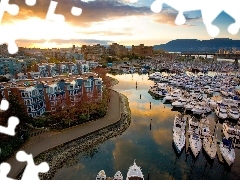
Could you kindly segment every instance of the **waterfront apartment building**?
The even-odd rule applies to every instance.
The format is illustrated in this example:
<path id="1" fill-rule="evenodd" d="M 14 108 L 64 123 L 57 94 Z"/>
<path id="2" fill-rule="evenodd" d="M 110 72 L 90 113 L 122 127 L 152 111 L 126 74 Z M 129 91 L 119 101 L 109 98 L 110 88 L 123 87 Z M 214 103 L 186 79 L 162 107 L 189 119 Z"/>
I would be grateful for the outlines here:
<path id="1" fill-rule="evenodd" d="M 101 56 L 102 55 L 106 53 L 106 47 L 103 46 L 99 44 L 95 45 L 91 45 L 93 46 L 87 45 L 89 46 L 85 45 L 82 45 L 81 50 L 81 54 L 83 54 L 84 58 L 84 59 L 89 60 L 98 60 L 96 61 L 100 60 Z"/>
<path id="2" fill-rule="evenodd" d="M 141 45 L 137 46 L 132 45 L 132 51 L 131 53 L 141 57 L 153 56 L 153 46 L 144 46 L 144 44 L 139 44 Z"/>
<path id="3" fill-rule="evenodd" d="M 4 83 L 0 83 L 0 91 L 3 98 L 8 99 L 10 94 L 13 93 L 18 97 L 19 101 L 23 103 L 29 116 L 34 117 L 42 116 L 44 112 L 54 112 L 61 109 L 65 107 L 69 107 L 74 106 L 81 101 L 84 94 L 88 97 L 95 98 L 92 100 L 97 100 L 101 99 L 102 95 L 102 79 L 98 77 L 98 75 L 94 73 L 88 72 L 81 75 L 61 75 L 54 77 L 45 77 L 37 79 L 20 79 L 13 82 Z"/>
<path id="4" fill-rule="evenodd" d="M 120 45 L 116 43 L 112 43 L 112 45 L 110 45 L 107 49 L 107 54 L 111 56 L 119 56 L 128 55 L 129 53 L 128 49 L 124 46 L 122 45 Z"/>
<path id="5" fill-rule="evenodd" d="M 8 74 L 15 75 L 17 73 L 22 72 L 26 72 L 27 70 L 27 63 L 24 61 L 18 60 L 14 58 L 8 57 L 10 58 L 0 58 L 0 75 L 4 75 Z"/>

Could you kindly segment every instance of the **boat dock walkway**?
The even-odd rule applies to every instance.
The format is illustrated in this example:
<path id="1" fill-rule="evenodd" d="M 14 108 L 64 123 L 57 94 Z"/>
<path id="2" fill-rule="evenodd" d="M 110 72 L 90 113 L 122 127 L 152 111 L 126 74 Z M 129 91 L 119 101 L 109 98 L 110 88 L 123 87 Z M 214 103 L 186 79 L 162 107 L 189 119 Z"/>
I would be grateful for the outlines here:
<path id="1" fill-rule="evenodd" d="M 186 134 L 185 132 L 186 138 L 186 154 L 190 153 L 189 152 L 189 131 L 188 133 L 189 127 L 189 123 L 187 118 L 186 127 Z"/>
<path id="2" fill-rule="evenodd" d="M 59 131 L 50 131 L 37 136 L 31 137 L 25 144 L 21 149 L 22 150 L 29 154 L 32 154 L 33 156 L 34 157 L 41 153 L 45 151 L 76 139 L 87 135 L 93 132 L 95 132 L 99 130 L 117 122 L 118 122 L 121 116 L 120 114 L 121 110 L 120 105 L 120 98 L 119 93 L 113 90 L 111 92 L 111 100 L 108 105 L 108 111 L 106 115 L 102 118 L 95 120 L 76 126 L 66 129 Z M 22 170 L 25 167 L 26 163 L 23 163 L 16 160 L 16 152 L 12 157 L 7 160 L 6 162 L 10 164 L 12 168 L 8 175 L 9 177 L 16 178 L 17 176 Z"/>
<path id="3" fill-rule="evenodd" d="M 220 149 L 218 145 L 217 148 L 217 152 L 218 160 L 222 163 L 224 163 L 224 160 L 220 151 Z"/>

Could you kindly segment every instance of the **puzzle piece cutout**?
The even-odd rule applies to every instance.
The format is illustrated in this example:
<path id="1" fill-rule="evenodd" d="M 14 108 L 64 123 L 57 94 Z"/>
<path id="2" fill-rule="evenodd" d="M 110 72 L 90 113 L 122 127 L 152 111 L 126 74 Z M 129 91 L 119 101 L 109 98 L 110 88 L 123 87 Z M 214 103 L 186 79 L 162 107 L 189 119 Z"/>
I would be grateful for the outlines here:
<path id="1" fill-rule="evenodd" d="M 15 134 L 15 129 L 16 127 L 19 123 L 19 119 L 17 117 L 11 116 L 8 120 L 8 127 L 4 127 L 0 125 L 0 133 L 6 134 L 7 135 L 14 136 Z"/>
<path id="2" fill-rule="evenodd" d="M 1 163 L 0 166 L 0 180 L 14 180 L 14 179 L 7 177 L 8 173 L 10 172 L 11 166 L 7 163 Z"/>
<path id="3" fill-rule="evenodd" d="M 0 5 L 0 23 L 2 20 L 3 16 L 5 12 L 7 12 L 12 15 L 14 16 L 18 14 L 19 12 L 19 7 L 15 4 L 9 4 L 9 0 L 1 0 Z"/>
<path id="4" fill-rule="evenodd" d="M 65 17 L 64 16 L 60 14 L 56 14 L 54 13 L 57 6 L 58 2 L 54 1 L 51 1 L 50 4 L 49 8 L 47 13 L 46 20 L 49 20 L 57 22 L 61 22 L 65 21 Z M 80 16 L 82 12 L 82 9 L 77 7 L 73 6 L 71 10 L 71 14 L 75 16 Z"/>
<path id="5" fill-rule="evenodd" d="M 210 0 L 212 1 L 204 0 L 155 0 L 151 5 L 151 9 L 154 13 L 158 13 L 161 12 L 163 4 L 166 4 L 170 6 L 178 11 L 178 14 L 175 20 L 176 25 L 181 25 L 185 23 L 186 22 L 186 18 L 183 14 L 184 11 L 190 11 L 201 10 L 203 22 L 209 35 L 213 37 L 216 37 L 219 33 L 220 31 L 218 27 L 212 24 L 212 23 L 222 11 L 226 12 L 229 15 L 235 20 L 235 23 L 231 24 L 228 28 L 228 32 L 233 35 L 237 34 L 239 30 L 240 26 L 240 13 L 239 9 L 240 5 L 240 1 L 238 0 Z"/>
<path id="6" fill-rule="evenodd" d="M 4 127 L 0 125 L 0 133 L 2 133 L 13 136 L 15 135 L 15 129 L 16 127 L 19 123 L 19 119 L 16 117 L 13 116 L 9 118 L 8 121 L 8 127 Z M 7 100 L 3 99 L 2 100 L 0 106 L 0 110 L 5 111 L 9 108 L 9 102 Z"/>
<path id="7" fill-rule="evenodd" d="M 38 172 L 39 173 L 45 173 L 49 171 L 49 167 L 48 163 L 44 162 L 40 163 L 39 165 L 35 165 L 32 154 L 28 154 L 23 151 L 19 151 L 16 155 L 16 159 L 20 162 L 27 162 L 27 165 L 23 173 L 21 180 L 39 180 Z"/>
<path id="8" fill-rule="evenodd" d="M 0 106 L 0 110 L 5 111 L 9 108 L 9 103 L 6 99 L 2 99 Z"/>

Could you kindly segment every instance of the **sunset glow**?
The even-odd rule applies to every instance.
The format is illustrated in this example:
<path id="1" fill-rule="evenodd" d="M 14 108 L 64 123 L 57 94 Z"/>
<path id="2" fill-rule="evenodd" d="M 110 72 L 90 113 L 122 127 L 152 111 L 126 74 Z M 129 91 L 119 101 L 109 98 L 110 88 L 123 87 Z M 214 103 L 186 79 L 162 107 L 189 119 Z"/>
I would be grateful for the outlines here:
<path id="1" fill-rule="evenodd" d="M 135 45 L 142 43 L 146 45 L 153 45 L 165 43 L 174 39 L 211 39 L 207 32 L 205 27 L 202 22 L 200 11 L 195 11 L 184 13 L 187 20 L 186 25 L 178 26 L 174 25 L 177 12 L 170 7 L 164 6 L 163 11 L 158 14 L 151 12 L 150 8 L 151 2 L 144 0 L 140 0 L 134 3 L 126 0 L 84 1 L 75 1 L 71 0 L 66 2 L 63 0 L 58 0 L 58 5 L 55 12 L 57 14 L 61 14 L 65 16 L 65 22 L 61 23 L 45 20 L 49 4 L 49 1 L 41 1 L 32 7 L 26 5 L 24 1 L 13 0 L 10 2 L 18 4 L 21 10 L 17 16 L 12 16 L 6 13 L 4 15 L 1 30 L 5 35 L 10 36 L 14 33 L 18 46 L 27 47 L 38 47 L 42 48 L 61 47 L 71 46 L 73 44 L 80 46 L 83 44 L 98 44 L 106 45 L 114 42 L 128 46 Z M 220 27 L 221 31 L 218 37 L 238 39 L 240 34 L 233 36 L 227 32 L 227 28 L 234 20 L 227 15 L 223 13 L 213 23 Z M 69 13 L 72 6 L 82 8 L 82 14 L 77 17 Z"/>

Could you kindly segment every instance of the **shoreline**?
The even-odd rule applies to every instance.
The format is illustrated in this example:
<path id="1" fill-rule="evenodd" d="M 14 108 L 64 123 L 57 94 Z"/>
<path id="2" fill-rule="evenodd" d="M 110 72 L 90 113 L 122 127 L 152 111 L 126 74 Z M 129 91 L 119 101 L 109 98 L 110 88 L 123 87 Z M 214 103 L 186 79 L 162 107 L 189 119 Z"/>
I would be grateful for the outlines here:
<path id="1" fill-rule="evenodd" d="M 59 169 L 60 169 L 70 162 L 74 162 L 75 157 L 79 154 L 83 154 L 89 151 L 96 149 L 100 144 L 109 139 L 117 136 L 122 134 L 129 126 L 131 122 L 131 114 L 129 106 L 127 97 L 119 93 L 120 99 L 121 111 L 121 115 L 119 120 L 115 123 L 87 135 L 66 143 L 42 153 L 38 155 L 35 159 L 35 163 L 38 164 L 45 161 L 49 164 L 50 169 L 47 173 L 43 173 L 39 175 L 40 179 L 52 179 L 57 171 Z"/>
<path id="2" fill-rule="evenodd" d="M 125 108 L 122 102 L 122 95 L 121 94 L 111 89 L 111 101 L 108 105 L 108 112 L 104 117 L 94 121 L 85 124 L 70 128 L 60 132 L 47 132 L 35 137 L 31 138 L 20 150 L 22 150 L 29 154 L 32 154 L 35 159 L 41 154 L 57 147 L 61 147 L 72 142 L 77 139 L 81 139 L 85 138 L 89 139 L 87 137 L 94 133 L 99 132 L 104 132 L 103 129 L 115 126 L 120 122 L 121 118 L 126 116 L 126 113 L 122 113 Z M 15 157 L 16 153 L 5 162 L 9 163 L 13 167 L 9 173 L 9 177 L 15 178 L 19 176 L 23 171 L 25 167 L 26 163 L 18 162 Z M 127 117 L 131 117 L 129 112 Z M 126 100 L 124 101 L 128 102 L 127 98 L 125 96 Z M 130 112 L 130 110 L 128 107 L 129 111 Z"/>

